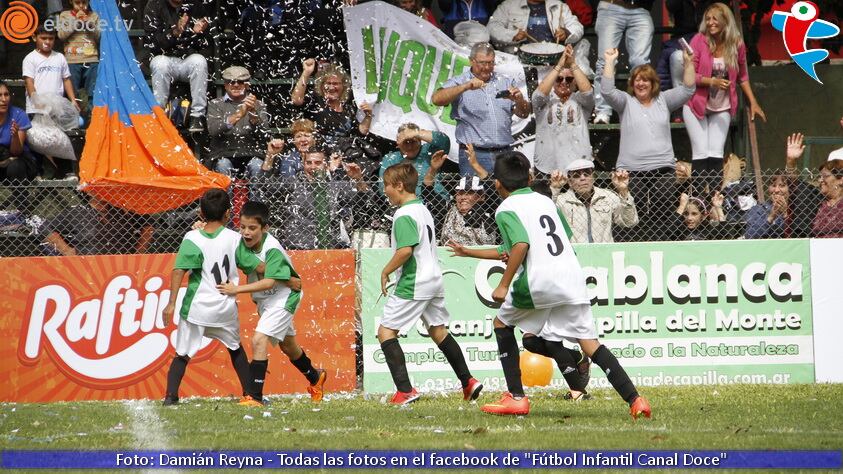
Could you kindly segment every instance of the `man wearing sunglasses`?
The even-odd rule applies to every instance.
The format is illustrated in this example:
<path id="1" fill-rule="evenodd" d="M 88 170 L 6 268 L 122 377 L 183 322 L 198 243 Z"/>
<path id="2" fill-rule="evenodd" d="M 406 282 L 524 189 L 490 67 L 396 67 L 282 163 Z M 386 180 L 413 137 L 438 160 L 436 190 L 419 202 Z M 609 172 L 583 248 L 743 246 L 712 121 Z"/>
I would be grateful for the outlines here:
<path id="1" fill-rule="evenodd" d="M 263 104 L 249 89 L 250 72 L 245 68 L 240 66 L 231 66 L 223 71 L 222 76 L 224 81 L 225 95 L 211 101 L 208 108 L 208 132 L 210 140 L 210 150 L 208 157 L 216 171 L 234 177 L 235 170 L 244 171 L 250 179 L 260 175 L 262 162 L 267 152 L 267 137 L 265 126 L 268 122 L 268 115 Z M 250 198 L 254 199 L 257 197 L 250 193 Z"/>
<path id="2" fill-rule="evenodd" d="M 611 179 L 615 192 L 594 186 L 594 166 L 592 160 L 578 159 L 567 165 L 565 177 L 558 170 L 552 174 L 550 184 L 555 203 L 564 215 L 572 231 L 571 243 L 600 243 L 613 242 L 612 226 L 633 227 L 638 223 L 638 216 L 634 201 L 628 189 L 629 176 L 627 171 L 621 170 L 612 173 Z M 567 192 L 559 194 L 566 180 L 569 187 Z"/>
<path id="3" fill-rule="evenodd" d="M 591 159 L 592 153 L 588 130 L 588 119 L 594 106 L 592 87 L 588 79 L 577 64 L 570 44 L 558 62 L 546 75 L 532 96 L 532 105 L 536 119 L 536 144 L 533 162 L 537 179 L 547 179 L 554 170 L 563 170 L 576 159 Z"/>

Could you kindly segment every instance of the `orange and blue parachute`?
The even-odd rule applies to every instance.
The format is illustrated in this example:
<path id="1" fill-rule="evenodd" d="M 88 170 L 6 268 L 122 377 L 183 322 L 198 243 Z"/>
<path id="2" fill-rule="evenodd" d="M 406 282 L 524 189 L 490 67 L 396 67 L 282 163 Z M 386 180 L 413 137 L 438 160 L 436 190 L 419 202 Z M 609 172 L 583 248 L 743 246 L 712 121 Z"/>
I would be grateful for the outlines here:
<path id="1" fill-rule="evenodd" d="M 115 206 L 142 214 L 148 214 L 170 210 L 195 201 L 209 188 L 228 188 L 230 180 L 227 176 L 209 171 L 198 160 L 155 100 L 136 60 L 125 25 L 114 0 L 92 0 L 91 7 L 104 22 L 100 42 L 100 59 L 97 82 L 94 94 L 91 122 L 87 130 L 80 166 L 80 182 L 84 191 Z"/>

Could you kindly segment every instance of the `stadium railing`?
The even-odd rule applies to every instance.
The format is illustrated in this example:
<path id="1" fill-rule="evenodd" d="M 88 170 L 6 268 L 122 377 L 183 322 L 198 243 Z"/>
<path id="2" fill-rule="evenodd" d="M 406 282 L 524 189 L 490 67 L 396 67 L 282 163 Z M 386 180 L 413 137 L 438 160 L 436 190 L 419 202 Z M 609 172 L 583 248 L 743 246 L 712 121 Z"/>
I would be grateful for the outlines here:
<path id="1" fill-rule="evenodd" d="M 91 200 L 74 182 L 45 180 L 22 183 L 7 183 L 0 188 L 0 256 L 38 256 L 61 255 L 64 248 L 49 236 L 54 231 L 80 254 L 172 253 L 177 251 L 183 236 L 198 219 L 198 203 L 147 216 L 141 216 Z M 610 236 L 616 242 L 739 239 L 761 234 L 747 215 L 760 212 L 767 217 L 771 211 L 769 207 L 748 211 L 754 204 L 755 185 L 748 175 L 724 188 L 722 204 L 705 188 L 719 186 L 719 177 L 692 180 L 670 177 L 632 178 L 629 183 L 637 222 L 630 226 L 629 208 L 611 208 L 612 197 L 594 201 L 589 215 L 565 185 L 556 201 L 577 212 L 564 211 L 576 241 L 604 241 Z M 315 182 L 294 184 L 274 178 L 248 181 L 237 179 L 229 190 L 236 216 L 243 203 L 251 197 L 266 202 L 271 210 L 271 227 L 282 242 L 293 248 L 343 248 L 388 245 L 391 210 L 376 180 L 367 182 L 368 191 L 361 192 L 350 182 L 338 180 L 328 187 L 319 187 Z M 495 192 L 492 183 L 486 183 L 482 198 L 490 200 L 486 206 L 481 200 L 466 214 L 460 213 L 454 199 L 458 176 L 440 175 L 439 183 L 427 197 L 427 204 L 435 218 L 440 246 L 449 236 L 460 235 L 467 240 L 496 244 L 500 241 L 494 224 Z M 764 229 L 764 237 L 807 237 L 819 203 L 814 173 L 805 172 L 803 177 L 791 176 L 786 179 L 791 194 L 786 220 Z M 707 220 L 716 203 L 722 205 L 722 221 L 705 223 L 693 228 L 693 219 Z M 595 187 L 614 191 L 611 175 L 598 172 L 594 177 Z M 779 175 L 774 169 L 762 173 L 764 189 L 772 178 Z M 302 239 L 291 239 L 291 234 L 302 233 L 313 245 L 301 245 Z M 535 189 L 550 192 L 549 188 L 538 181 Z M 314 233 L 330 234 L 331 239 L 318 239 Z M 150 199 L 137 191 L 131 199 Z M 685 213 L 679 214 L 680 202 L 687 202 Z M 806 199 L 807 192 L 816 198 Z"/>

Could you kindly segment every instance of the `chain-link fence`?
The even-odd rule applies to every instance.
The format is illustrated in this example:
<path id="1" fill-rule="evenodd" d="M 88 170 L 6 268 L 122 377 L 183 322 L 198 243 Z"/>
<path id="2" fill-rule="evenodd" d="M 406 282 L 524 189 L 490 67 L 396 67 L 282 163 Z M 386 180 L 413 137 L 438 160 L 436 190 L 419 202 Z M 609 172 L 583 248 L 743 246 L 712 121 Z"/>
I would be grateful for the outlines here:
<path id="1" fill-rule="evenodd" d="M 759 201 L 754 181 L 746 177 L 722 187 L 722 192 L 709 192 L 721 186 L 722 177 L 677 178 L 674 174 L 631 173 L 626 180 L 607 173 L 580 172 L 563 181 L 536 180 L 533 188 L 552 197 L 570 225 L 573 242 L 615 242 L 807 237 L 814 235 L 814 221 L 823 198 L 811 175 L 796 176 L 772 171 L 763 174 L 764 199 Z M 0 188 L 0 255 L 7 256 L 84 255 L 176 252 L 182 238 L 198 217 L 198 203 L 153 215 L 140 215 L 119 209 L 79 191 L 75 182 L 47 181 L 7 184 Z M 377 181 L 354 182 L 340 173 L 309 179 L 304 173 L 285 179 L 236 180 L 229 191 L 235 208 L 230 226 L 236 226 L 239 207 L 248 199 L 263 200 L 271 208 L 271 229 L 288 249 L 311 249 L 387 247 L 393 210 Z M 419 184 L 418 193 L 435 218 L 440 245 L 452 240 L 467 245 L 493 245 L 501 243 L 493 216 L 500 201 L 492 180 L 460 180 L 458 176 L 441 175 L 432 187 Z M 151 199 L 138 191 L 136 200 Z"/>

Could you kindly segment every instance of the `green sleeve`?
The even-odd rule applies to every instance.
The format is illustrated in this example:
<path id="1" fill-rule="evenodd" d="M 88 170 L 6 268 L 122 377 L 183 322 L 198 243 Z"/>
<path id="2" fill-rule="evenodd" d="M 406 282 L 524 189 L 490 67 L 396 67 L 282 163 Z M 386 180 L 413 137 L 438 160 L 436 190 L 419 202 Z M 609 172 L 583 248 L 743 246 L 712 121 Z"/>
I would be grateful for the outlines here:
<path id="1" fill-rule="evenodd" d="M 563 227 L 569 240 L 571 239 L 573 234 L 571 229 L 561 209 L 557 207 L 557 211 L 558 217 L 559 217 Z"/>
<path id="2" fill-rule="evenodd" d="M 396 242 L 396 248 L 411 247 L 418 245 L 420 242 L 417 224 L 410 216 L 405 215 L 398 218 L 393 225 Z"/>
<path id="3" fill-rule="evenodd" d="M 267 251 L 265 264 L 266 264 L 264 275 L 264 277 L 283 281 L 290 280 L 292 273 L 292 266 L 280 250 L 274 248 Z"/>
<path id="4" fill-rule="evenodd" d="M 505 211 L 497 214 L 495 219 L 503 239 L 505 248 L 510 251 L 514 245 L 522 242 L 529 245 L 529 238 L 526 230 L 523 225 L 514 212 L 510 211 Z"/>
<path id="5" fill-rule="evenodd" d="M 176 269 L 182 269 L 186 270 L 201 269 L 203 264 L 204 257 L 201 250 L 194 242 L 184 239 L 181 244 L 176 257 L 176 261 L 174 267 Z"/>
<path id="6" fill-rule="evenodd" d="M 256 267 L 260 265 L 261 261 L 257 256 L 246 247 L 242 240 L 241 240 L 236 250 L 235 255 L 236 264 L 244 273 L 249 274 L 255 271 Z"/>
<path id="7" fill-rule="evenodd" d="M 432 140 L 430 144 L 430 152 L 431 154 L 438 150 L 443 150 L 446 154 L 449 153 L 451 145 L 449 137 L 445 134 L 441 132 L 437 131 L 432 131 Z"/>

